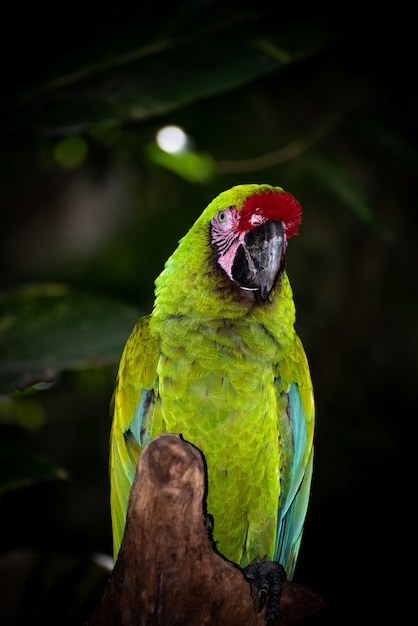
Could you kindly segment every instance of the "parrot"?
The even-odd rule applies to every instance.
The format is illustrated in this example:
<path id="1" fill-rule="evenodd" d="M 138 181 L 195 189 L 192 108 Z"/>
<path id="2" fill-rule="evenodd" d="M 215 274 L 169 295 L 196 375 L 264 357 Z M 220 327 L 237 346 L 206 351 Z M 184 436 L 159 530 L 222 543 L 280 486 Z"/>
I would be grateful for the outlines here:
<path id="1" fill-rule="evenodd" d="M 112 422 L 110 433 L 110 497 L 114 558 L 116 562 L 123 536 L 130 491 L 141 451 L 156 436 L 162 433 L 176 433 L 202 451 L 207 465 L 207 510 L 214 521 L 213 538 L 220 553 L 248 573 L 248 580 L 260 577 L 262 587 L 267 576 L 254 565 L 266 562 L 278 563 L 285 579 L 292 580 L 300 546 L 310 496 L 313 465 L 314 401 L 310 371 L 304 347 L 295 329 L 295 307 L 292 290 L 285 267 L 286 250 L 290 239 L 297 234 L 302 216 L 301 205 L 292 194 L 277 186 L 251 183 L 235 185 L 212 200 L 181 239 L 155 282 L 155 297 L 151 313 L 142 317 L 133 328 L 121 356 L 111 403 Z"/>

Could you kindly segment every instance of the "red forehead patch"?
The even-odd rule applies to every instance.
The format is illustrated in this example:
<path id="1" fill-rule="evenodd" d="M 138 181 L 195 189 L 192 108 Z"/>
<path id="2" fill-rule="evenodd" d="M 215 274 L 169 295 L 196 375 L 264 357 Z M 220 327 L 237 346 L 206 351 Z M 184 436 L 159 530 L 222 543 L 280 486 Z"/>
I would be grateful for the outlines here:
<path id="1" fill-rule="evenodd" d="M 253 194 L 248 197 L 239 213 L 239 231 L 242 232 L 251 230 L 261 223 L 267 220 L 281 221 L 284 225 L 287 239 L 297 234 L 297 230 L 301 221 L 302 211 L 300 204 L 290 193 L 266 190 Z"/>

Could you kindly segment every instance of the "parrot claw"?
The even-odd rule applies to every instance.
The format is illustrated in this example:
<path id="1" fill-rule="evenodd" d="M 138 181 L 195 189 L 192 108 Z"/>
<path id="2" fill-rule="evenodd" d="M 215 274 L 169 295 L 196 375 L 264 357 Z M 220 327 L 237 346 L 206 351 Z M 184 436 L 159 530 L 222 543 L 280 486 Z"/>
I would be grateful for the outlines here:
<path id="1" fill-rule="evenodd" d="M 264 561 L 257 558 L 255 561 L 243 569 L 244 576 L 250 582 L 254 582 L 258 589 L 259 603 L 258 611 L 261 612 L 267 602 L 266 614 L 265 618 L 268 626 L 274 626 L 279 610 L 280 601 L 282 590 L 282 584 L 286 577 L 285 571 L 281 564 L 273 561 Z"/>

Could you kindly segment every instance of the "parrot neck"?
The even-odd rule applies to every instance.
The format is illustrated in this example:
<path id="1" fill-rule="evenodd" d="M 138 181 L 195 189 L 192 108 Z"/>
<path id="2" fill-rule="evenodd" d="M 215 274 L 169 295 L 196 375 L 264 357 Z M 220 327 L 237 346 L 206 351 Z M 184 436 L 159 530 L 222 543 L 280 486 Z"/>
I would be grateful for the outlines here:
<path id="1" fill-rule="evenodd" d="M 295 320 L 295 310 L 292 291 L 286 272 L 284 270 L 266 302 L 253 297 L 251 293 L 246 296 L 242 295 L 221 270 L 209 263 L 195 265 L 195 267 L 208 267 L 205 273 L 193 272 L 187 264 L 177 263 L 175 253 L 167 262 L 163 271 L 157 279 L 154 309 L 152 315 L 154 328 L 163 337 L 168 331 L 167 322 L 170 318 L 178 326 L 182 326 L 184 333 L 188 328 L 191 333 L 197 328 L 221 326 L 226 323 L 241 326 L 261 325 L 283 346 L 293 343 L 295 334 L 294 326 Z"/>

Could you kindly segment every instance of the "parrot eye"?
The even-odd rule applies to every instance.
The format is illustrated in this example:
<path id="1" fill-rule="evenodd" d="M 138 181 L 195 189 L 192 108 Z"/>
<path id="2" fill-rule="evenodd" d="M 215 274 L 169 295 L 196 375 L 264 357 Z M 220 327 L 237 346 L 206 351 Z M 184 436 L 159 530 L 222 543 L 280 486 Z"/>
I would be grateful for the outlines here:
<path id="1" fill-rule="evenodd" d="M 224 233 L 230 229 L 232 229 L 236 226 L 237 218 L 237 212 L 234 207 L 230 206 L 217 212 L 214 216 L 211 221 L 211 226 L 215 231 Z"/>

